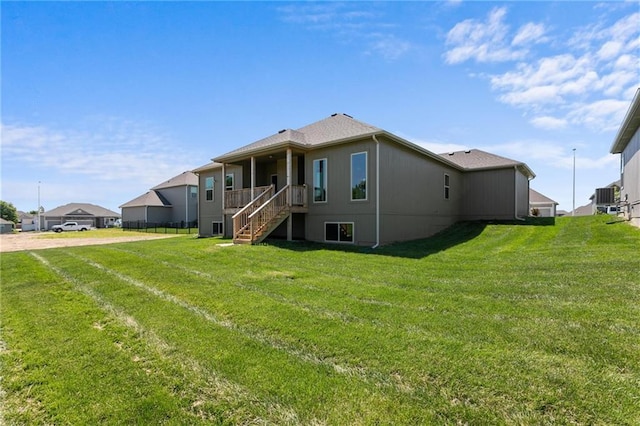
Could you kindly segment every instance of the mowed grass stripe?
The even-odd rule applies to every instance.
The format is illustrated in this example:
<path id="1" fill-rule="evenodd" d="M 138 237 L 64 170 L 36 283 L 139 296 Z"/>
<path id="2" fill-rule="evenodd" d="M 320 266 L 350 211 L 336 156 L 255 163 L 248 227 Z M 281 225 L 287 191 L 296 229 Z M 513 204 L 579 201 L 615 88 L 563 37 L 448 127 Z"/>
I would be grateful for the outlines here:
<path id="1" fill-rule="evenodd" d="M 298 423 L 297 414 L 289 408 L 260 401 L 246 389 L 221 377 L 213 371 L 205 368 L 196 361 L 183 355 L 168 343 L 151 331 L 147 330 L 127 313 L 105 301 L 103 297 L 93 289 L 79 281 L 62 269 L 53 265 L 47 259 L 31 251 L 30 255 L 61 277 L 77 291 L 87 296 L 94 301 L 99 308 L 109 314 L 104 320 L 95 322 L 93 326 L 98 330 L 105 330 L 113 320 L 128 328 L 131 333 L 118 336 L 114 343 L 120 350 L 127 351 L 136 364 L 145 370 L 146 375 L 166 378 L 170 387 L 179 383 L 180 391 L 173 396 L 189 401 L 189 410 L 194 417 L 207 421 L 217 421 L 247 423 L 263 423 L 268 422 L 294 424 Z M 149 355 L 140 350 L 141 346 L 149 350 L 162 361 L 159 366 L 154 366 Z M 259 415 L 253 414 L 249 408 L 253 408 Z M 173 373 L 169 375 L 165 369 L 169 369 Z M 136 344 L 132 344 L 131 340 L 137 340 Z"/>
<path id="2" fill-rule="evenodd" d="M 215 247 L 216 240 L 184 239 L 41 252 L 47 258 L 93 290 L 176 351 L 231 382 L 251 390 L 256 400 L 291 408 L 301 423 L 470 424 L 639 424 L 638 391 L 640 387 L 640 327 L 638 323 L 640 300 L 640 234 L 624 224 L 607 224 L 603 218 L 566 219 L 553 226 L 462 224 L 432 239 L 386 247 L 379 250 L 280 242 L 254 247 Z M 302 360 L 206 320 L 205 318 L 68 255 L 73 253 L 127 277 L 164 292 L 236 326 L 288 344 L 334 364 L 363 369 L 366 378 L 337 373 L 334 369 Z"/>
<path id="3" fill-rule="evenodd" d="M 210 322 L 202 314 L 202 308 L 190 309 L 191 304 L 177 304 L 173 297 L 162 298 L 158 289 L 149 292 L 148 284 L 133 284 L 131 277 L 114 275 L 104 266 L 98 267 L 76 255 L 70 256 L 68 251 L 59 250 L 55 252 L 47 252 L 47 257 L 69 273 L 70 269 L 81 276 L 90 273 L 86 268 L 94 269 L 94 289 L 168 342 L 188 356 L 197 359 L 208 368 L 214 369 L 228 379 L 253 389 L 258 399 L 270 398 L 269 388 L 288 388 L 287 393 L 274 401 L 308 415 L 301 418 L 304 423 L 334 419 L 329 423 L 371 423 L 384 413 L 397 412 L 400 419 L 405 416 L 408 421 L 428 421 L 434 414 L 430 407 L 420 407 L 415 404 L 415 397 L 407 395 L 398 378 L 381 376 L 376 372 L 337 364 L 332 357 L 321 358 L 288 342 L 279 342 L 274 337 L 258 334 L 252 330 L 246 331 L 244 327 L 225 327 L 220 321 Z M 347 402 L 352 409 L 346 412 L 339 407 Z M 157 312 L 162 312 L 162 318 L 158 317 Z"/>
<path id="4" fill-rule="evenodd" d="M 160 376 L 146 374 L 138 363 L 116 343 L 126 340 L 136 351 L 145 347 L 126 327 L 122 327 L 83 294 L 78 293 L 64 278 L 58 277 L 51 268 L 25 253 L 12 256 L 12 265 L 3 267 L 3 334 L 8 341 L 6 351 L 3 355 L 3 384 L 9 392 L 2 407 L 7 424 L 84 424 L 107 423 L 158 423 L 169 422 L 198 424 L 199 417 L 189 410 L 187 402 L 174 397 L 169 383 Z M 26 278 L 20 271 L 27 267 L 31 274 Z M 162 364 L 160 372 L 167 367 Z"/>

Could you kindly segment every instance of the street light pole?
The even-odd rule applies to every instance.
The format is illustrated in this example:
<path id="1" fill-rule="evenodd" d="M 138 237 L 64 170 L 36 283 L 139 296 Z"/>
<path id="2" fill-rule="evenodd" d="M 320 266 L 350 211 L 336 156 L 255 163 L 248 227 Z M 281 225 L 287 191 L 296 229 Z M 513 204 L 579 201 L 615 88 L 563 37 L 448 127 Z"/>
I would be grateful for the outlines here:
<path id="1" fill-rule="evenodd" d="M 40 232 L 42 228 L 41 225 L 41 218 L 40 214 L 41 210 L 40 197 L 40 187 L 41 181 L 38 181 L 38 204 L 37 209 L 38 215 L 37 213 L 38 223 L 38 232 Z"/>
<path id="2" fill-rule="evenodd" d="M 576 150 L 577 149 L 573 148 L 573 203 L 572 216 L 575 216 L 575 154 Z"/>

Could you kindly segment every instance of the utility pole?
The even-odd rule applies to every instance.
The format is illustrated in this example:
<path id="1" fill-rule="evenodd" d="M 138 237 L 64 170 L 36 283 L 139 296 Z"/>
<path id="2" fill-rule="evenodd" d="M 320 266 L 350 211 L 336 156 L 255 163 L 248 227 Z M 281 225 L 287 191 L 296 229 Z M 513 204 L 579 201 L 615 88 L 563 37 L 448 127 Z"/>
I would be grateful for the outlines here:
<path id="1" fill-rule="evenodd" d="M 575 216 L 575 163 L 575 156 L 576 148 L 573 148 L 573 203 L 572 216 Z"/>
<path id="2" fill-rule="evenodd" d="M 39 233 L 42 229 L 41 224 L 41 213 L 40 194 L 40 187 L 41 181 L 38 181 L 38 202 L 37 213 L 38 223 L 38 231 Z"/>

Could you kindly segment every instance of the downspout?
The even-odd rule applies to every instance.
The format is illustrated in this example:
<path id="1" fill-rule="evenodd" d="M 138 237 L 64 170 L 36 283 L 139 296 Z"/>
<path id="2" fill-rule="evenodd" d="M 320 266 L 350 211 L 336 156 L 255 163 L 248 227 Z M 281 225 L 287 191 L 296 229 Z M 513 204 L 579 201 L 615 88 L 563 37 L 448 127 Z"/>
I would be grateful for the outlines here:
<path id="1" fill-rule="evenodd" d="M 375 135 L 372 135 L 373 140 L 376 142 L 376 244 L 371 249 L 376 249 L 380 244 L 380 164 L 379 160 L 380 156 L 380 145 Z"/>
<path id="2" fill-rule="evenodd" d="M 518 167 L 514 165 L 514 217 L 516 220 L 525 221 L 525 219 L 518 216 L 518 209 L 517 211 L 518 205 L 518 184 L 517 179 Z"/>

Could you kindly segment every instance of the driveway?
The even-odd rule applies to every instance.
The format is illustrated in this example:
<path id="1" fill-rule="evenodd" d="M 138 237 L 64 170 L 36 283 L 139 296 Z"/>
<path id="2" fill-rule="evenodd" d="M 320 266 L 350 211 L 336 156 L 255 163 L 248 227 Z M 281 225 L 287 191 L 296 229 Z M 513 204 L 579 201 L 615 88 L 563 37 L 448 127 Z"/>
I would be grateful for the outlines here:
<path id="1" fill-rule="evenodd" d="M 109 244 L 136 241 L 174 237 L 176 235 L 153 234 L 142 236 L 129 236 L 102 238 L 42 238 L 47 234 L 42 234 L 34 232 L 21 232 L 13 234 L 0 234 L 0 252 L 7 252 L 65 247 L 78 246 Z"/>

